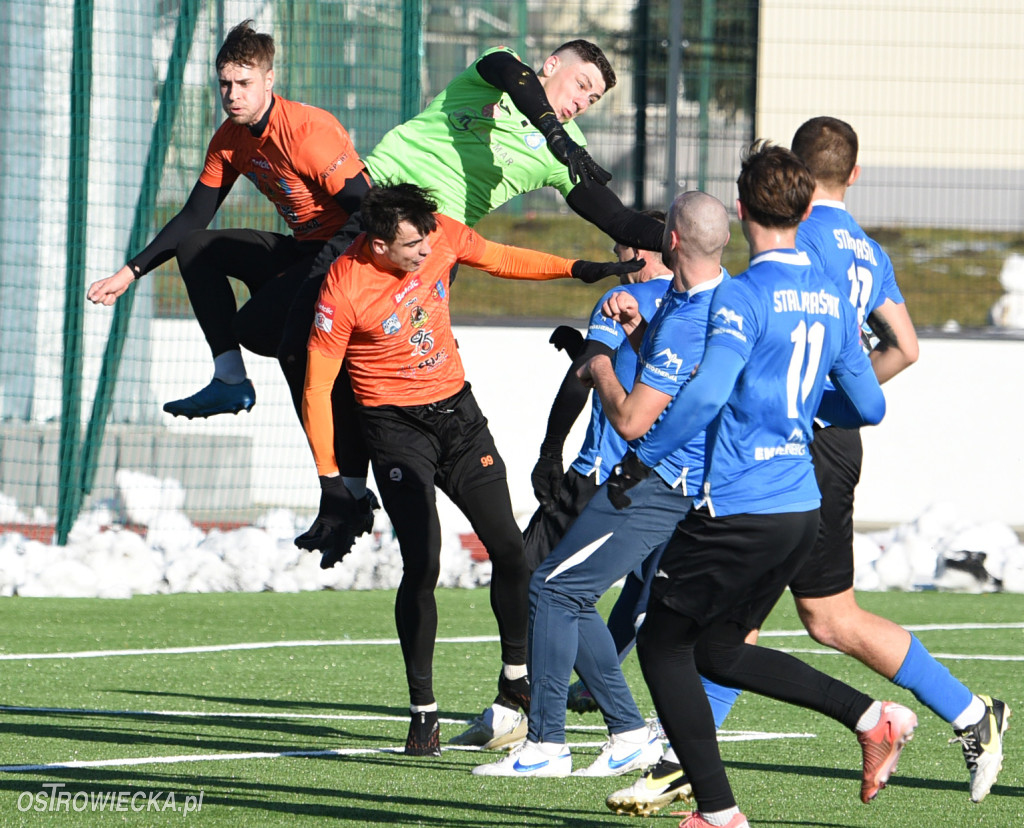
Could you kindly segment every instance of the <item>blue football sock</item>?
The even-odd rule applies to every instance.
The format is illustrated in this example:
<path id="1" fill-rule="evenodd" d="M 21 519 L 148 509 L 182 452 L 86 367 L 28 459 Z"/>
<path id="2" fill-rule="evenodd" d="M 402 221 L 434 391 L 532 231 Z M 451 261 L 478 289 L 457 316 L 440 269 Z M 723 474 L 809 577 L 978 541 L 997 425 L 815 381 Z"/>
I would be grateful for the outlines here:
<path id="1" fill-rule="evenodd" d="M 712 710 L 716 730 L 720 728 L 736 701 L 741 692 L 739 689 L 722 686 L 701 676 L 703 686 Z"/>
<path id="2" fill-rule="evenodd" d="M 952 675 L 948 669 L 934 658 L 915 636 L 911 635 L 911 643 L 907 654 L 900 668 L 892 680 L 894 684 L 912 692 L 917 699 L 945 721 L 951 723 L 971 704 L 973 693 Z"/>

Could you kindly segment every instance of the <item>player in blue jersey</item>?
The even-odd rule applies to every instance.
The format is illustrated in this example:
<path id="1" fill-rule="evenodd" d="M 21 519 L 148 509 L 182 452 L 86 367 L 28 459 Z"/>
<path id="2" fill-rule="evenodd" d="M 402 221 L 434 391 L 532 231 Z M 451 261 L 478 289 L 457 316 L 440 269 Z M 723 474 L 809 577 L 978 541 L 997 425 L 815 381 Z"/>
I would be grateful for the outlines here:
<path id="1" fill-rule="evenodd" d="M 853 492 L 859 479 L 862 451 L 859 431 L 827 426 L 818 428 L 811 449 L 822 497 L 822 526 L 813 555 L 790 584 L 801 619 L 814 640 L 851 655 L 906 690 L 953 727 L 955 739 L 961 744 L 969 773 L 971 800 L 980 803 L 995 782 L 1003 761 L 1003 737 L 1011 711 L 998 699 L 974 694 L 931 655 L 916 637 L 895 623 L 858 607 L 853 588 Z M 826 274 L 848 288 L 859 317 L 879 339 L 869 355 L 880 383 L 914 363 L 918 355 L 918 339 L 886 253 L 866 235 L 845 209 L 845 192 L 859 177 L 857 134 L 850 125 L 836 118 L 818 117 L 805 122 L 796 132 L 791 146 L 817 179 L 811 215 L 796 237 L 801 249 L 821 258 Z"/>
<path id="2" fill-rule="evenodd" d="M 636 298 L 642 317 L 650 319 L 660 304 L 672 277 L 659 252 L 641 250 L 616 243 L 612 251 L 620 261 L 642 259 L 646 262 L 640 271 L 620 277 L 622 285 L 610 290 L 595 304 L 589 320 L 586 340 L 572 328 L 562 327 L 553 332 L 551 343 L 568 352 L 572 362 L 553 401 L 538 459 L 531 476 L 535 495 L 540 505 L 524 532 L 525 551 L 530 569 L 534 571 L 554 547 L 626 450 L 626 442 L 608 422 L 603 413 L 600 400 L 576 375 L 576 371 L 593 356 L 604 354 L 613 359 L 617 376 L 627 389 L 632 389 L 637 367 L 637 354 L 620 325 L 603 315 L 602 306 L 611 294 L 624 290 Z M 562 452 L 566 437 L 589 399 L 591 403 L 590 420 L 582 447 L 567 471 L 563 470 Z M 664 223 L 665 211 L 650 210 L 643 213 Z"/>
<path id="3" fill-rule="evenodd" d="M 645 251 L 616 243 L 612 251 L 621 262 L 644 260 L 641 270 L 620 276 L 621 286 L 608 291 L 593 307 L 586 340 L 576 329 L 561 325 L 552 335 L 550 342 L 570 355 L 572 362 L 553 401 L 539 458 L 531 477 L 539 505 L 523 533 L 525 556 L 529 570 L 533 573 L 559 541 L 626 450 L 626 443 L 603 416 L 599 399 L 577 376 L 575 371 L 591 357 L 603 352 L 614 360 L 617 374 L 627 388 L 632 388 L 637 366 L 637 355 L 621 327 L 600 313 L 604 302 L 613 292 L 624 290 L 635 296 L 646 319 L 653 316 L 672 278 L 657 251 Z M 501 748 L 525 739 L 527 724 L 525 716 L 499 694 L 490 708 L 474 718 L 467 730 L 450 740 L 451 745 L 479 745 L 486 749 Z M 591 417 L 582 448 L 567 472 L 563 470 L 562 451 L 566 437 L 591 396 Z M 622 593 L 635 604 L 642 584 L 633 577 Z M 632 637 L 632 619 L 622 618 L 630 630 L 613 631 L 617 647 L 622 636 Z M 665 211 L 647 210 L 644 214 L 664 224 Z M 581 682 L 577 694 L 584 691 Z"/>
<path id="4" fill-rule="evenodd" d="M 817 481 L 822 494 L 821 521 L 815 549 L 789 585 L 802 621 L 814 640 L 852 656 L 911 693 L 953 728 L 969 769 L 971 801 L 980 802 L 989 792 L 1002 766 L 1003 738 L 1011 710 L 999 699 L 975 695 L 929 653 L 917 638 L 896 623 L 860 608 L 854 594 L 853 517 L 854 491 L 860 476 L 862 445 L 859 431 L 817 422 L 811 450 Z M 816 180 L 811 216 L 799 227 L 797 242 L 848 297 L 862 322 L 879 338 L 869 354 L 877 378 L 881 384 L 918 359 L 917 335 L 896 282 L 890 258 L 859 226 L 845 208 L 845 192 L 859 177 L 857 134 L 850 125 L 836 118 L 818 117 L 805 122 L 794 135 L 792 151 L 803 160 Z"/>
<path id="5" fill-rule="evenodd" d="M 819 496 L 809 451 L 815 412 L 822 411 L 835 423 L 852 427 L 881 421 L 885 400 L 862 349 L 854 310 L 795 246 L 797 227 L 808 212 L 815 182 L 805 167 L 790 151 L 758 141 L 744 156 L 738 183 L 737 211 L 752 254 L 748 271 L 718 287 L 711 304 L 705 351 L 698 371 L 635 453 L 628 453 L 606 486 L 624 498 L 649 479 L 651 467 L 707 427 L 702 497 L 676 529 L 662 557 L 637 645 L 643 671 L 662 723 L 688 775 L 698 807 L 683 824 L 687 828 L 748 828 L 746 818 L 739 812 L 718 751 L 713 717 L 697 672 L 725 685 L 747 689 L 825 713 L 856 732 L 864 750 L 863 801 L 870 801 L 884 785 L 917 721 L 912 712 L 896 704 L 879 702 L 781 652 L 743 643 L 744 635 L 761 624 L 812 547 L 817 533 Z M 830 373 L 838 388 L 824 396 L 825 378 Z"/>
<path id="6" fill-rule="evenodd" d="M 607 485 L 600 487 L 560 542 L 532 576 L 530 593 L 530 663 L 532 697 L 527 741 L 502 760 L 473 769 L 475 774 L 491 776 L 566 776 L 572 772 L 572 759 L 565 740 L 565 702 L 573 666 L 596 699 L 611 736 L 595 761 L 578 775 L 613 776 L 655 763 L 663 754 L 657 726 L 647 726 L 625 682 L 612 636 L 595 606 L 601 595 L 658 547 L 689 508 L 700 481 L 703 464 L 703 440 L 696 434 L 693 439 L 667 453 L 648 478 L 624 499 Z M 664 257 L 673 270 L 673 281 L 648 326 L 639 314 L 637 299 L 625 291 L 614 292 L 604 304 L 603 313 L 619 317 L 625 334 L 639 346 L 639 368 L 633 388 L 628 393 L 615 375 L 615 365 L 607 355 L 595 356 L 581 372 L 581 379 L 594 382 L 607 420 L 635 447 L 689 378 L 700 359 L 712 292 L 726 278 L 719 261 L 729 238 L 728 216 L 722 204 L 706 194 L 693 192 L 676 199 L 666 223 Z"/>

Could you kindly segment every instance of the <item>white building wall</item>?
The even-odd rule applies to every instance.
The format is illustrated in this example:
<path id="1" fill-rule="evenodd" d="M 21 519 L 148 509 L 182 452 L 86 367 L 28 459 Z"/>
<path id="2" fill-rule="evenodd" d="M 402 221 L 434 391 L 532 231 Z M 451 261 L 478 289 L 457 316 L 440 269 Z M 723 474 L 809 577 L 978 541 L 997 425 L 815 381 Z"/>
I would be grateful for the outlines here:
<path id="1" fill-rule="evenodd" d="M 873 223 L 959 226 L 1017 230 L 1024 225 L 1024 153 L 1024 48 L 1024 8 L 1018 0 L 991 0 L 981 7 L 952 0 L 904 0 L 898 4 L 824 3 L 819 0 L 761 0 L 757 135 L 788 145 L 795 130 L 807 117 L 833 115 L 851 123 L 860 135 L 863 179 L 851 193 L 851 206 L 862 220 Z"/>

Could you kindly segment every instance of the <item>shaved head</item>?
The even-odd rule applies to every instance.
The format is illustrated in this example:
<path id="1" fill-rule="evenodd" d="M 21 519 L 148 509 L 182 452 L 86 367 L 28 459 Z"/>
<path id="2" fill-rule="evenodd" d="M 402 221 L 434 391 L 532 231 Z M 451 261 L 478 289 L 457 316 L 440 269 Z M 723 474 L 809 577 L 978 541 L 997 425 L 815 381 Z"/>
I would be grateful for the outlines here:
<path id="1" fill-rule="evenodd" d="M 700 191 L 689 191 L 676 197 L 671 206 L 666 225 L 666 242 L 673 230 L 678 237 L 680 251 L 689 258 L 720 260 L 721 255 L 730 238 L 729 219 L 725 206 L 716 198 Z"/>

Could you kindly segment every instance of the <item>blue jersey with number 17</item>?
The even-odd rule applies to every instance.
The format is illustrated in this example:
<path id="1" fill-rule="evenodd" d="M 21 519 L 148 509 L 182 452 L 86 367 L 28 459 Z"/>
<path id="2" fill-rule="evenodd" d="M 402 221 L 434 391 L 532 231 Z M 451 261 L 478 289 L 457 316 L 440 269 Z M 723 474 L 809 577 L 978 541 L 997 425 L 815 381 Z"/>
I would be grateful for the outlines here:
<path id="1" fill-rule="evenodd" d="M 745 363 L 727 402 L 707 429 L 704 498 L 713 515 L 810 511 L 818 507 L 821 501 L 808 448 L 812 439 L 813 418 L 822 397 L 826 376 L 870 370 L 860 343 L 856 314 L 847 297 L 826 280 L 803 251 L 773 250 L 754 256 L 746 273 L 722 283 L 713 296 L 707 331 L 707 349 L 725 347 L 736 351 Z"/>
<path id="2" fill-rule="evenodd" d="M 799 225 L 797 236 L 797 248 L 807 252 L 813 261 L 841 292 L 846 292 L 850 303 L 856 309 L 858 325 L 864 333 L 863 348 L 869 350 L 865 340 L 871 335 L 865 324 L 869 315 L 888 299 L 899 304 L 905 302 L 897 284 L 890 258 L 875 241 L 868 236 L 848 212 L 843 201 L 819 200 L 812 203 L 812 209 L 808 218 Z M 832 383 L 828 382 L 825 388 L 833 388 Z"/>
<path id="3" fill-rule="evenodd" d="M 842 201 L 820 200 L 814 202 L 809 217 L 799 225 L 797 236 L 797 249 L 806 251 L 811 259 L 847 298 L 857 311 L 858 324 L 862 326 L 869 315 L 888 298 L 902 304 L 903 298 L 898 289 L 889 257 L 863 230 L 846 209 Z"/>
<path id="4" fill-rule="evenodd" d="M 590 319 L 587 338 L 606 345 L 615 351 L 614 362 L 616 376 L 628 393 L 633 387 L 637 371 L 637 355 L 619 324 L 603 316 L 601 309 L 605 301 L 615 292 L 627 292 L 636 298 L 641 316 L 650 323 L 671 284 L 671 275 L 667 274 L 641 282 L 618 286 L 606 292 L 595 305 Z M 604 415 L 599 396 L 594 391 L 591 396 L 591 418 L 579 455 L 570 466 L 585 477 L 594 474 L 599 485 L 611 474 L 612 467 L 626 454 L 627 443 L 615 430 Z"/>

